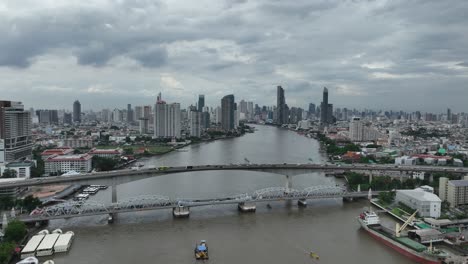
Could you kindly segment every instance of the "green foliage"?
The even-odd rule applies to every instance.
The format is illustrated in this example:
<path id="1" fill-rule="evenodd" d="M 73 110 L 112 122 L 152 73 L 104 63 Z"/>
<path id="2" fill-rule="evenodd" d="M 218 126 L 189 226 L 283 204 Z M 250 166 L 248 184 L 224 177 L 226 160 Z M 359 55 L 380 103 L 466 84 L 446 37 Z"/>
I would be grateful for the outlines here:
<path id="1" fill-rule="evenodd" d="M 352 172 L 347 172 L 346 175 L 348 179 L 348 181 L 350 185 L 354 185 L 366 183 L 368 182 L 368 176 L 363 175 L 363 174 Z"/>
<path id="2" fill-rule="evenodd" d="M 134 154 L 134 152 L 133 148 L 124 148 L 123 151 L 125 155 L 130 155 Z"/>
<path id="3" fill-rule="evenodd" d="M 402 135 L 409 136 L 413 136 L 417 138 L 425 138 L 423 139 L 435 137 L 437 138 L 444 137 L 448 136 L 448 133 L 436 130 L 428 130 L 425 128 L 419 128 L 416 130 L 410 130 L 401 132 Z"/>
<path id="4" fill-rule="evenodd" d="M 17 176 L 17 172 L 14 170 L 10 169 L 6 169 L 6 171 L 5 169 L 2 175 L 2 178 L 16 178 Z"/>
<path id="5" fill-rule="evenodd" d="M 0 210 L 8 210 L 14 207 L 15 203 L 14 199 L 12 197 L 8 196 L 1 196 L 0 199 Z"/>
<path id="6" fill-rule="evenodd" d="M 130 137 L 128 135 L 125 139 L 126 144 L 127 143 L 131 143 L 132 141 Z"/>
<path id="7" fill-rule="evenodd" d="M 318 138 L 321 142 L 325 144 L 327 152 L 330 155 L 342 155 L 348 152 L 349 151 L 357 152 L 361 151 L 360 147 L 352 143 L 348 143 L 342 146 L 338 146 L 334 140 L 328 138 L 322 134 L 318 134 Z"/>
<path id="8" fill-rule="evenodd" d="M 5 241 L 10 242 L 17 242 L 17 243 L 21 242 L 27 233 L 26 225 L 22 222 L 17 220 L 14 220 L 10 222 L 5 230 Z"/>
<path id="9" fill-rule="evenodd" d="M 31 177 L 41 177 L 45 172 L 45 165 L 43 160 L 41 154 L 45 149 L 45 148 L 40 147 L 33 149 L 33 159 L 36 160 L 36 166 L 32 167 L 31 170 Z"/>
<path id="10" fill-rule="evenodd" d="M 394 201 L 395 195 L 396 193 L 393 191 L 389 191 L 391 192 L 383 192 L 379 193 L 378 198 L 379 202 L 384 205 L 386 205 L 390 204 Z"/>
<path id="11" fill-rule="evenodd" d="M 15 247 L 14 243 L 6 242 L 4 242 L 0 244 L 0 264 L 7 264 L 11 257 L 14 252 Z"/>
<path id="12" fill-rule="evenodd" d="M 108 171 L 112 170 L 117 166 L 118 162 L 116 159 L 94 156 L 92 159 L 93 167 L 99 171 Z"/>
<path id="13" fill-rule="evenodd" d="M 22 207 L 29 212 L 42 205 L 42 202 L 38 198 L 31 196 L 33 195 L 29 195 L 24 198 L 24 199 L 19 201 L 18 204 L 18 205 Z"/>

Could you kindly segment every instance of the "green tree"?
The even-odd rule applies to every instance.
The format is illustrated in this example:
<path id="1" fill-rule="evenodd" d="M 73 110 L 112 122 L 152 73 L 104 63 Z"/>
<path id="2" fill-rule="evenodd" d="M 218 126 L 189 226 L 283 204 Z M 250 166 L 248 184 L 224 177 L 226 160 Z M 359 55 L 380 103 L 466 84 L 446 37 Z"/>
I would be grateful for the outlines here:
<path id="1" fill-rule="evenodd" d="M 4 243 L 0 243 L 0 264 L 7 264 L 11 257 L 14 252 L 15 245 L 13 244 L 15 243 L 6 242 L 2 242 Z"/>
<path id="2" fill-rule="evenodd" d="M 7 210 L 13 208 L 15 204 L 15 202 L 13 198 L 9 196 L 3 196 L 1 197 L 0 198 L 0 210 Z"/>
<path id="3" fill-rule="evenodd" d="M 117 160 L 110 158 L 106 158 L 95 156 L 92 159 L 93 167 L 98 170 L 101 171 L 107 171 L 112 170 L 117 166 L 118 162 Z"/>
<path id="4" fill-rule="evenodd" d="M 36 197 L 31 196 L 33 195 L 29 195 L 24 198 L 24 199 L 19 201 L 19 205 L 21 206 L 29 212 L 42 205 L 42 202 Z"/>
<path id="5" fill-rule="evenodd" d="M 4 171 L 2 175 L 2 178 L 16 178 L 17 176 L 17 172 L 15 170 L 8 169 L 4 170 Z"/>
<path id="6" fill-rule="evenodd" d="M 379 193 L 378 198 L 380 203 L 387 204 L 391 204 L 394 200 L 395 196 L 395 192 L 393 191 L 389 191 L 391 192 L 383 192 Z"/>
<path id="7" fill-rule="evenodd" d="M 10 222 L 5 230 L 5 240 L 8 242 L 13 242 L 20 243 L 27 233 L 26 225 L 24 223 L 17 220 L 14 220 Z"/>
<path id="8" fill-rule="evenodd" d="M 130 137 L 128 135 L 125 139 L 126 143 L 131 143 L 132 141 Z"/>
<path id="9" fill-rule="evenodd" d="M 125 155 L 130 155 L 134 154 L 133 148 L 124 148 L 124 150 L 123 150 Z"/>

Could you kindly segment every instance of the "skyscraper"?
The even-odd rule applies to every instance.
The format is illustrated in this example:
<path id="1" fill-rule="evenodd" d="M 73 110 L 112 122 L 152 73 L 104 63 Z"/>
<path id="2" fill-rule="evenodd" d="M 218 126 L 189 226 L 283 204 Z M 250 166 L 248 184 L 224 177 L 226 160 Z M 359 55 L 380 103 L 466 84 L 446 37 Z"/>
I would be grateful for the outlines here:
<path id="1" fill-rule="evenodd" d="M 308 112 L 308 116 L 309 118 L 315 115 L 316 111 L 315 112 L 316 107 L 314 103 L 310 103 L 309 106 Z"/>
<path id="2" fill-rule="evenodd" d="M 181 138 L 181 117 L 180 104 L 178 103 L 167 104 L 162 99 L 160 94 L 154 109 L 154 137 L 161 138 Z"/>
<path id="3" fill-rule="evenodd" d="M 31 155 L 32 151 L 31 120 L 31 112 L 23 110 L 25 109 L 21 102 L 0 101 L 0 143 L 3 147 L 0 146 L 0 158 L 5 161 L 8 162 L 14 161 Z"/>
<path id="4" fill-rule="evenodd" d="M 76 122 L 80 123 L 81 121 L 81 105 L 79 101 L 77 100 L 76 100 L 73 105 L 73 121 Z"/>
<path id="5" fill-rule="evenodd" d="M 363 141 L 363 125 L 361 120 L 360 117 L 353 117 L 350 123 L 349 130 L 349 137 L 351 141 Z"/>
<path id="6" fill-rule="evenodd" d="M 235 119 L 234 121 L 235 116 L 234 115 L 235 107 L 234 103 L 235 99 L 234 100 L 234 95 L 230 94 L 232 95 L 227 95 L 222 98 L 221 103 L 221 119 L 222 129 L 226 131 L 229 131 L 235 129 L 234 124 Z"/>
<path id="7" fill-rule="evenodd" d="M 286 124 L 288 121 L 288 111 L 285 99 L 284 90 L 281 86 L 277 86 L 277 107 L 276 112 L 277 110 L 276 119 L 277 119 L 276 122 L 278 125 Z"/>
<path id="8" fill-rule="evenodd" d="M 200 137 L 201 135 L 201 131 L 202 113 L 197 111 L 191 111 L 190 114 L 190 135 L 193 137 Z"/>
<path id="9" fill-rule="evenodd" d="M 127 108 L 127 121 L 128 123 L 132 123 L 133 121 L 133 111 L 130 103 L 129 105 L 128 103 Z"/>
<path id="10" fill-rule="evenodd" d="M 199 95 L 198 104 L 198 112 L 203 112 L 203 109 L 205 105 L 205 96 L 203 95 Z"/>
<path id="11" fill-rule="evenodd" d="M 451 110 L 449 107 L 447 110 L 447 120 L 450 124 L 452 117 Z"/>
<path id="12" fill-rule="evenodd" d="M 328 125 L 328 90 L 325 86 L 323 92 L 323 97 L 321 105 L 321 119 L 320 121 L 322 125 Z"/>

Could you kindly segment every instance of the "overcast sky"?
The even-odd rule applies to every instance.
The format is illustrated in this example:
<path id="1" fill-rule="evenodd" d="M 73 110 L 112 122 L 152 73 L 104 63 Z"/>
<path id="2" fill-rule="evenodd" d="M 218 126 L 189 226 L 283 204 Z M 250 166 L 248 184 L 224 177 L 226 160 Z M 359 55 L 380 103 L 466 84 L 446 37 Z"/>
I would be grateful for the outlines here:
<path id="1" fill-rule="evenodd" d="M 27 107 L 58 109 L 71 109 L 74 99 L 80 99 L 83 109 L 125 108 L 127 103 L 134 105 L 153 104 L 159 90 L 167 102 L 180 102 L 184 106 L 195 103 L 199 94 L 205 94 L 207 105 L 218 106 L 223 95 L 234 93 L 237 101 L 244 99 L 263 105 L 276 105 L 276 86 L 280 84 L 285 88 L 286 100 L 290 106 L 306 107 L 309 102 L 320 103 L 323 86 L 330 88 L 329 100 L 337 107 L 416 110 L 442 112 L 451 107 L 454 112 L 468 111 L 468 1 L 413 0 L 369 1 L 296 0 L 292 1 L 256 0 L 207 0 L 186 1 L 164 0 L 70 0 L 1 0 L 0 5 L 0 99 L 23 101 Z"/>

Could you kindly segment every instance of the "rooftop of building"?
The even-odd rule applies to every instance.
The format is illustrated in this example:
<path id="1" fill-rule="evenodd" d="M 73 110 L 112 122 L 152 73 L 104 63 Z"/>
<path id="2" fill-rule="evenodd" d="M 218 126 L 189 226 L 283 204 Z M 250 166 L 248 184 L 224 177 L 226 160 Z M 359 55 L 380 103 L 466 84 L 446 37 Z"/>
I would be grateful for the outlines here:
<path id="1" fill-rule="evenodd" d="M 417 200 L 421 201 L 440 202 L 441 202 L 441 199 L 436 195 L 432 193 L 420 190 L 397 190 L 397 193 L 402 193 L 411 197 Z"/>
<path id="2" fill-rule="evenodd" d="M 122 152 L 122 150 L 118 148 L 116 149 L 98 149 L 94 148 L 89 151 L 89 154 L 121 154 Z"/>
<path id="3" fill-rule="evenodd" d="M 449 184 L 451 184 L 457 187 L 467 187 L 468 185 L 468 180 L 453 180 L 449 181 Z"/>
<path id="4" fill-rule="evenodd" d="M 56 155 L 50 156 L 50 157 L 45 160 L 47 161 L 75 161 L 88 160 L 92 159 L 92 156 L 88 154 L 78 154 L 76 155 L 66 155 L 68 156 Z"/>
<path id="5" fill-rule="evenodd" d="M 64 155 L 68 154 L 73 153 L 74 149 L 65 147 L 63 148 L 47 149 L 42 152 L 41 155 L 44 156 L 48 156 L 56 154 L 59 155 Z"/>

